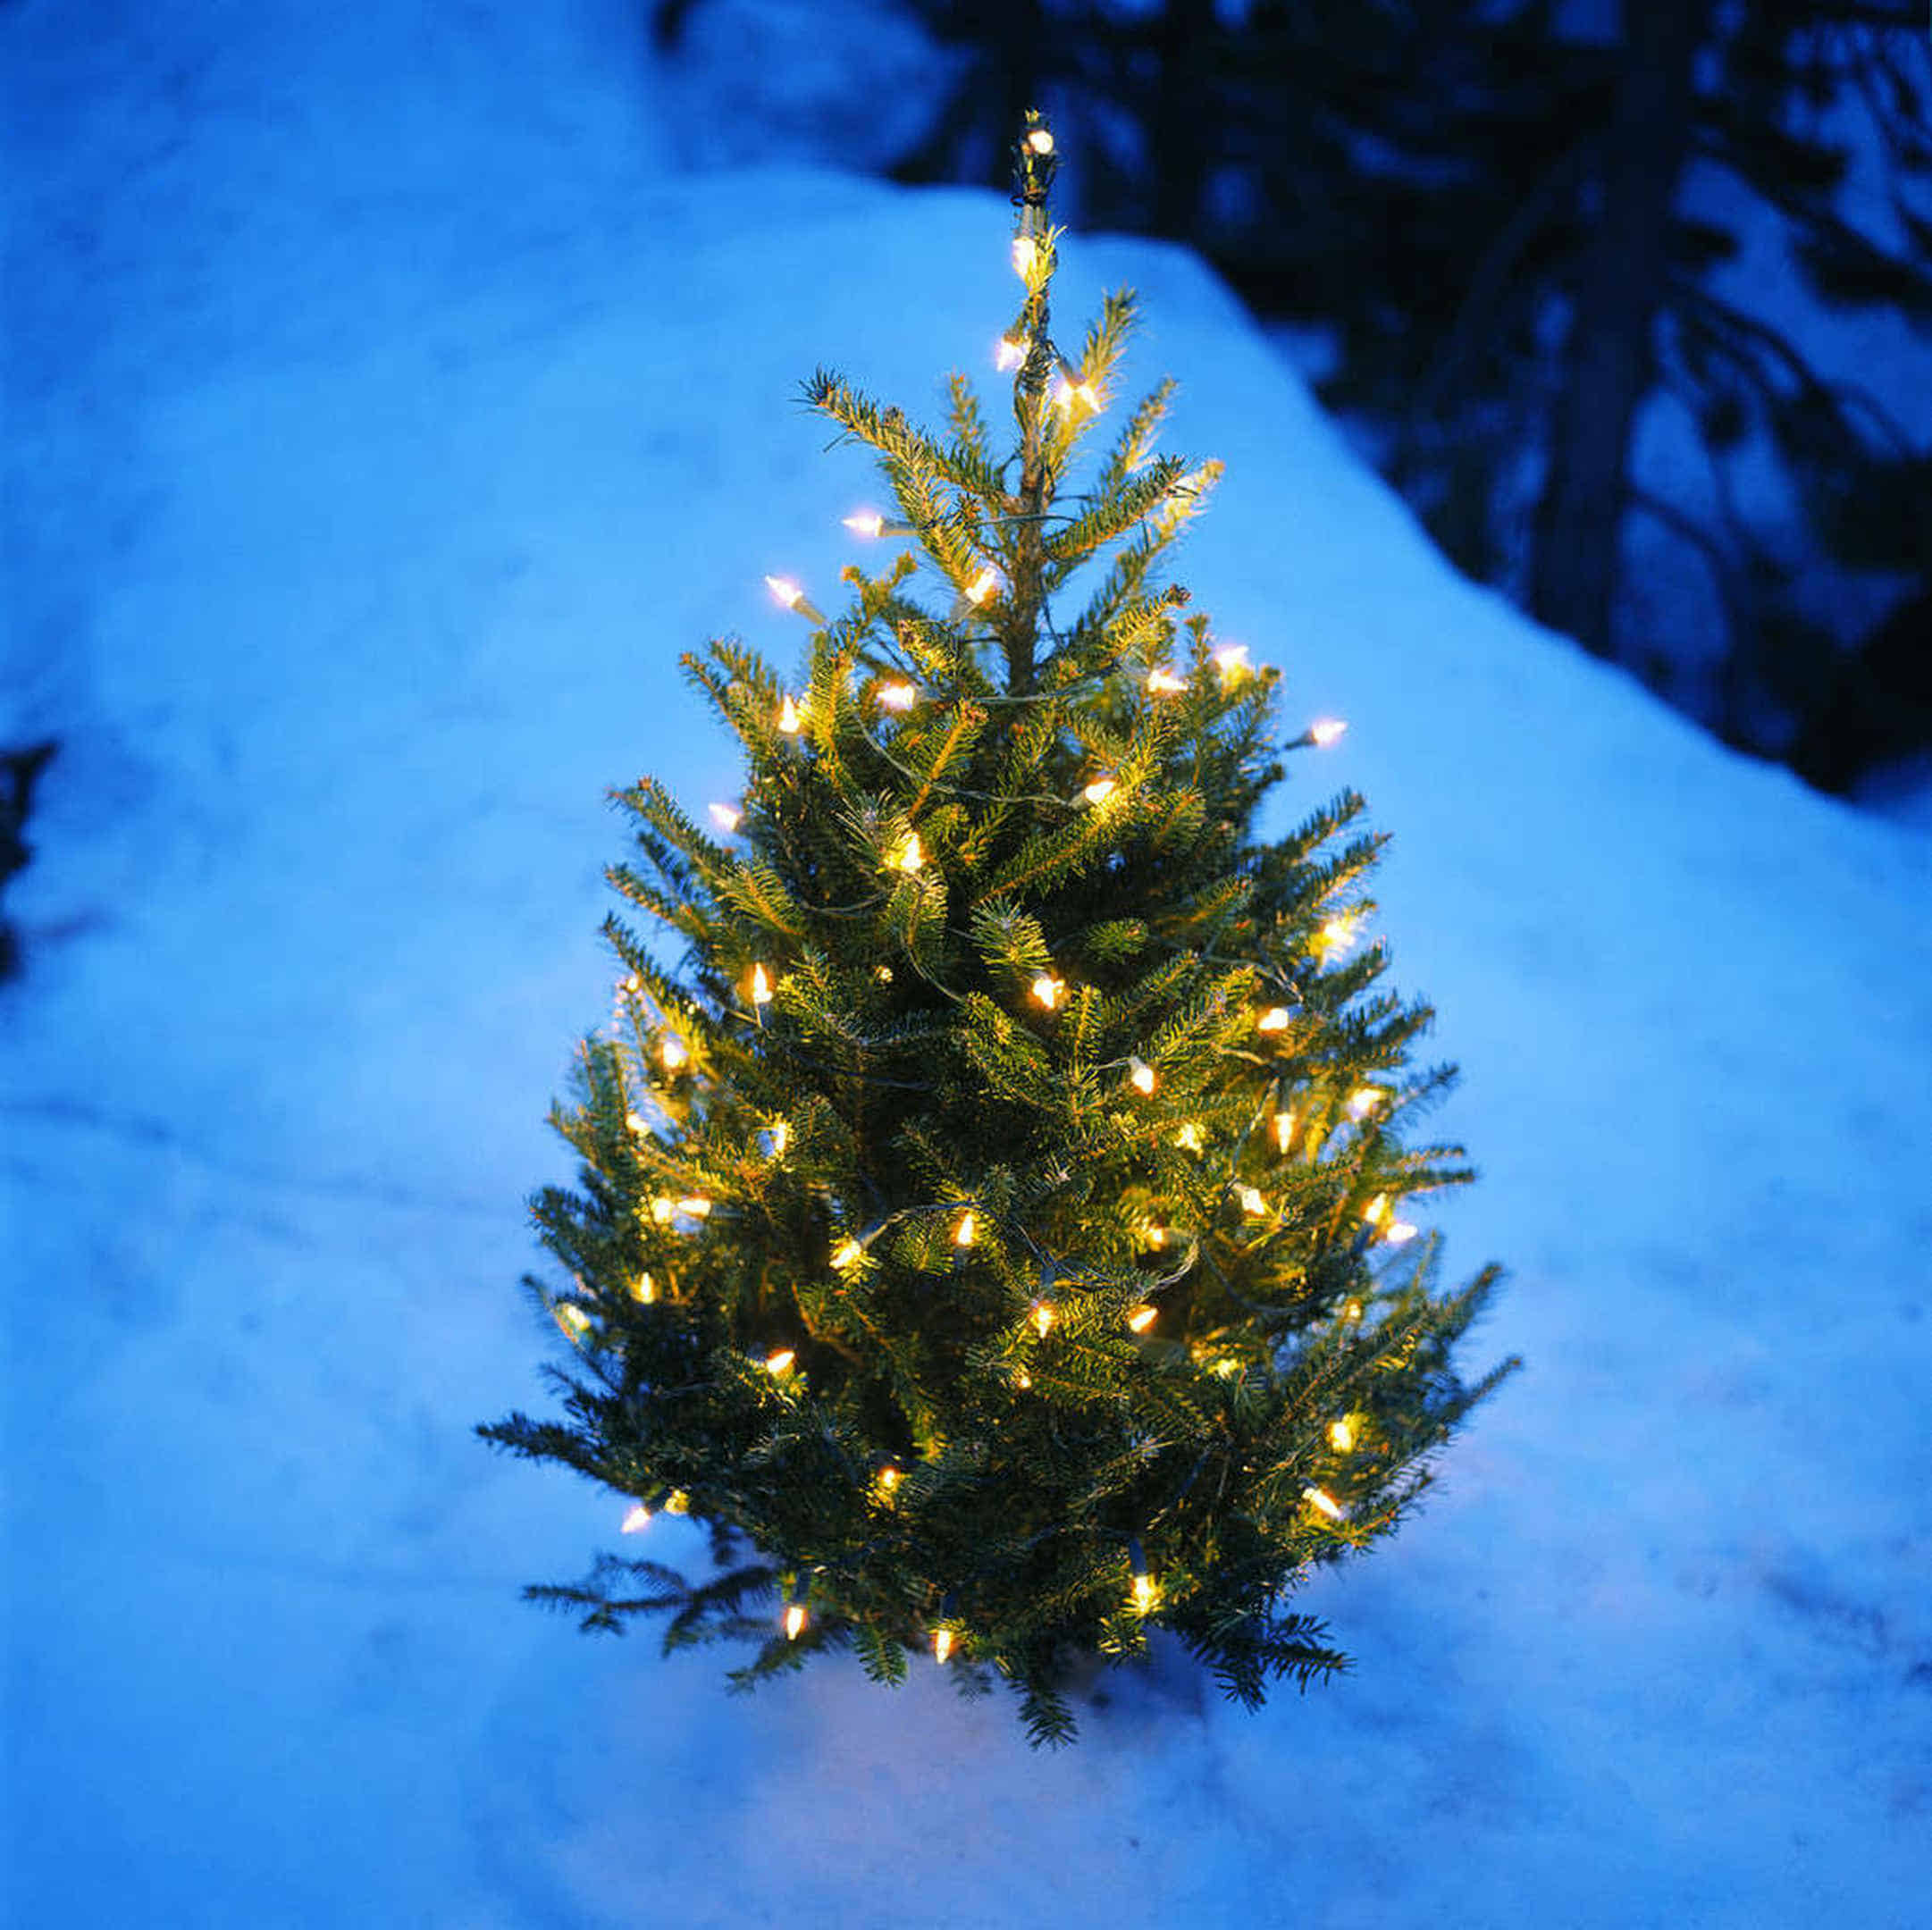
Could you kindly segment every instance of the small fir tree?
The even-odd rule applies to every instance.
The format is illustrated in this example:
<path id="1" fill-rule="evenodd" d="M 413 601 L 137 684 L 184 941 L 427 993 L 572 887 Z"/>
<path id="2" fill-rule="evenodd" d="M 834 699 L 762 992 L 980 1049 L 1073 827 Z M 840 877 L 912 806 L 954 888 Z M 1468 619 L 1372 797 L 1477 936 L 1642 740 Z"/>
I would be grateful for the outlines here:
<path id="1" fill-rule="evenodd" d="M 1347 1666 L 1319 1622 L 1284 1606 L 1298 1580 L 1390 1531 L 1428 1481 L 1427 1456 L 1515 1363 L 1466 1384 L 1450 1361 L 1497 1274 L 1438 1296 L 1435 1246 L 1403 1217 L 1414 1196 L 1468 1179 L 1456 1146 L 1405 1145 L 1404 1129 L 1452 1074 L 1409 1066 L 1430 1010 L 1382 990 L 1382 948 L 1358 941 L 1377 845 L 1348 792 L 1274 841 L 1255 821 L 1282 770 L 1270 731 L 1277 676 L 1216 641 L 1158 566 L 1221 471 L 1152 453 L 1172 384 L 1142 401 L 1080 494 L 1066 487 L 1074 454 L 1113 395 L 1133 298 L 1110 295 L 1075 361 L 1050 336 L 1052 136 L 1033 114 L 1017 147 L 1015 263 L 1026 296 L 999 357 L 1012 372 L 1017 449 L 997 459 L 971 385 L 957 375 L 944 441 L 821 371 L 806 386 L 810 404 L 878 452 L 897 517 L 849 516 L 856 533 L 908 542 L 878 575 L 849 566 L 850 608 L 828 620 L 788 583 L 773 592 L 812 625 L 804 678 L 793 685 L 735 638 L 684 663 L 744 749 L 744 795 L 701 824 L 648 777 L 622 794 L 637 843 L 612 885 L 684 943 L 675 970 L 615 917 L 604 927 L 622 966 L 617 1028 L 583 1045 L 575 1103 L 552 1118 L 583 1162 L 579 1187 L 538 1193 L 533 1216 L 568 1288 L 527 1281 L 574 1346 L 560 1421 L 517 1415 L 480 1431 L 518 1454 L 563 1462 L 627 1498 L 626 1531 L 664 1510 L 707 1525 L 717 1573 L 695 1582 L 657 1562 L 604 1557 L 584 1583 L 528 1591 L 611 1631 L 639 1612 L 668 1615 L 666 1649 L 724 1635 L 759 1642 L 739 1685 L 851 1647 L 875 1680 L 897 1683 L 922 1649 L 976 1691 L 1005 1676 L 1036 1743 L 1069 1738 L 1068 1665 L 1142 1656 L 1153 1625 L 1170 1630 L 1251 1708 L 1284 1674 L 1305 1685 Z M 1101 558 L 1097 579 L 1071 617 L 1058 600 L 1078 571 Z M 1315 725 L 1286 748 L 1323 744 L 1341 726 Z"/>

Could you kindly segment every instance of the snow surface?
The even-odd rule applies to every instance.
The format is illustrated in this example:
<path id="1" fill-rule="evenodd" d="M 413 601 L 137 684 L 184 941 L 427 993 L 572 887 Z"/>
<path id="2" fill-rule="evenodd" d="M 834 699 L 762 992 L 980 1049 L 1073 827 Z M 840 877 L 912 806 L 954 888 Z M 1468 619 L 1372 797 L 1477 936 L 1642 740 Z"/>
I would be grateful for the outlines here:
<path id="1" fill-rule="evenodd" d="M 719 1686 L 727 1657 L 585 1640 L 516 1598 L 617 1542 L 617 1498 L 480 1448 L 471 1424 L 544 1399 L 535 1369 L 557 1347 L 515 1288 L 534 1254 L 522 1198 L 569 1167 L 541 1114 L 609 990 L 594 931 L 619 833 L 602 791 L 651 769 L 695 803 L 732 789 L 732 765 L 674 670 L 677 651 L 727 628 L 784 652 L 802 638 L 760 587 L 769 568 L 830 596 L 866 472 L 793 402 L 819 361 L 917 410 L 1010 319 L 1005 205 L 977 192 L 906 193 L 819 171 L 692 174 L 626 7 L 17 4 L 0 16 L 9 101 L 9 576 L 0 736 L 58 730 L 31 868 L 13 889 L 28 974 L 0 994 L 0 1250 L 6 1268 L 6 1917 L 37 1926 L 878 1926 L 1922 1925 L 1932 1884 L 1932 844 L 1741 759 L 1446 567 L 1209 275 L 1184 252 L 1089 236 L 1069 243 L 1061 315 L 1124 279 L 1147 298 L 1138 374 L 1183 379 L 1176 446 L 1228 458 L 1230 479 L 1180 572 L 1226 634 L 1289 668 L 1288 725 L 1333 711 L 1353 728 L 1289 790 L 1281 821 L 1346 782 L 1396 835 L 1381 892 L 1401 986 L 1428 994 L 1466 1083 L 1446 1116 L 1485 1171 L 1442 1215 L 1458 1277 L 1496 1254 L 1514 1277 L 1468 1363 L 1520 1349 L 1530 1364 L 1449 1456 L 1433 1507 L 1390 1546 L 1306 1591 L 1359 1661 L 1346 1682 L 1245 1716 L 1170 1655 L 1152 1677 L 1115 1674 L 1073 1751 L 1029 1755 L 1005 1698 L 963 1705 L 928 1666 L 895 1696 L 836 1662 L 743 1700 Z"/>

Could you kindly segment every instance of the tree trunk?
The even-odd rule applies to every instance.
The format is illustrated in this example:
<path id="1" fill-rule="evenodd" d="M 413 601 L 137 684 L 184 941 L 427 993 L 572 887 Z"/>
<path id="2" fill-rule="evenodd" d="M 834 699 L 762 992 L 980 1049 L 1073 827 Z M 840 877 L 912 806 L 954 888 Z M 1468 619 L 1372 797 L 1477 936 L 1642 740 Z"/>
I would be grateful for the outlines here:
<path id="1" fill-rule="evenodd" d="M 1549 474 L 1536 518 L 1530 587 L 1530 609 L 1539 620 L 1575 638 L 1597 656 L 1610 656 L 1621 525 L 1626 504 L 1629 447 L 1636 412 L 1654 376 L 1654 327 L 1666 294 L 1671 216 L 1693 129 L 1695 56 L 1710 34 L 1713 0 L 1625 0 L 1622 67 L 1598 177 L 1602 198 L 1596 233 L 1584 256 L 1567 347 L 1567 376 L 1551 423 Z"/>

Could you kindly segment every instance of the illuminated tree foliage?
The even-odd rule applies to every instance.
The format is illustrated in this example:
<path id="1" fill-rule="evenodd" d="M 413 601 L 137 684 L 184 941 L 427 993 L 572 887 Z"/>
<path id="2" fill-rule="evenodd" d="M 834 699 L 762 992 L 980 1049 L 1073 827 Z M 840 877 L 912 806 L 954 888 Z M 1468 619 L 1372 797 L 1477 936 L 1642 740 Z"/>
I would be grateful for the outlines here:
<path id="1" fill-rule="evenodd" d="M 1431 1011 L 1385 991 L 1365 886 L 1379 845 L 1346 792 L 1273 840 L 1256 823 L 1289 751 L 1331 743 L 1339 724 L 1276 737 L 1277 674 L 1223 644 L 1160 566 L 1220 472 L 1153 451 L 1171 384 L 1141 401 L 1075 492 L 1075 457 L 1113 400 L 1133 298 L 1111 295 L 1075 357 L 1052 341 L 1051 135 L 1031 114 L 1017 152 L 1015 264 L 1026 293 L 1000 357 L 1012 373 L 1013 447 L 998 456 L 971 385 L 954 376 L 946 432 L 931 435 L 823 371 L 806 385 L 811 405 L 877 453 L 895 513 L 847 518 L 857 535 L 899 546 L 878 574 L 848 567 L 849 607 L 828 619 L 788 582 L 773 592 L 812 626 L 802 676 L 792 683 L 735 638 L 685 659 L 691 680 L 743 745 L 743 795 L 700 819 L 648 778 L 621 794 L 636 844 L 610 882 L 683 949 L 674 969 L 617 917 L 605 928 L 620 964 L 617 1026 L 584 1042 L 574 1103 L 552 1118 L 582 1162 L 578 1187 L 541 1191 L 533 1215 L 560 1277 L 528 1282 L 574 1346 L 557 1421 L 517 1415 L 480 1431 L 515 1452 L 565 1463 L 617 1494 L 629 1531 L 664 1510 L 709 1527 L 715 1573 L 695 1581 L 657 1561 L 605 1557 L 584 1582 L 530 1590 L 602 1630 L 662 1615 L 668 1649 L 723 1635 L 754 1642 L 740 1685 L 847 1649 L 883 1683 L 930 1655 L 972 1692 L 1006 1677 L 1036 1743 L 1071 1737 L 1069 1665 L 1144 1655 L 1150 1628 L 1170 1630 L 1249 1707 L 1281 1676 L 1306 1684 L 1347 1666 L 1321 1623 L 1288 1607 L 1299 1580 L 1390 1532 L 1429 1481 L 1429 1456 L 1514 1363 L 1466 1383 L 1450 1362 L 1496 1276 L 1438 1293 L 1436 1243 L 1405 1217 L 1418 1196 L 1467 1179 L 1457 1146 L 1407 1144 L 1407 1129 L 1451 1074 L 1410 1062 Z"/>

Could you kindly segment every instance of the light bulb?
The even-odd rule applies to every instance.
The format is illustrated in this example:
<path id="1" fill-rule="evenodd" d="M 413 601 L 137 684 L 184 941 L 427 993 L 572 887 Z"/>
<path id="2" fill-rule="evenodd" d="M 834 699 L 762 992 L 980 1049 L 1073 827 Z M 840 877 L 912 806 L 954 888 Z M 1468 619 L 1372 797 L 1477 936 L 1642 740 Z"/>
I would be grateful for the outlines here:
<path id="1" fill-rule="evenodd" d="M 1175 1143 L 1180 1149 L 1194 1152 L 1200 1152 L 1203 1144 L 1199 1128 L 1195 1122 L 1190 1121 L 1184 1124 L 1177 1137 Z"/>
<path id="2" fill-rule="evenodd" d="M 784 1628 L 787 1639 L 795 1640 L 806 1626 L 809 1613 L 802 1603 L 792 1603 L 785 1608 L 784 1619 Z"/>
<path id="3" fill-rule="evenodd" d="M 1388 1225 L 1383 1234 L 1384 1240 L 1390 1245 L 1403 1245 L 1415 1238 L 1419 1230 L 1415 1224 L 1397 1219 Z"/>
<path id="4" fill-rule="evenodd" d="M 1223 675 L 1231 677 L 1237 676 L 1251 668 L 1248 659 L 1247 647 L 1244 645 L 1227 645 L 1214 652 L 1214 660 Z"/>
<path id="5" fill-rule="evenodd" d="M 1042 973 L 1032 981 L 1030 990 L 1032 997 L 1048 1011 L 1055 1009 L 1056 1004 L 1063 995 L 1066 988 L 1063 981 L 1049 974 Z"/>
<path id="6" fill-rule="evenodd" d="M 1373 1112 L 1385 1095 L 1380 1088 L 1366 1086 L 1357 1088 L 1350 1095 L 1347 1103 L 1347 1109 L 1351 1117 L 1358 1120 L 1365 1119 Z"/>
<path id="7" fill-rule="evenodd" d="M 634 1135 L 644 1136 L 649 1130 L 648 1123 L 642 1115 L 633 1111 L 626 1112 L 626 1122 L 627 1129 Z"/>
<path id="8" fill-rule="evenodd" d="M 1259 1015 L 1256 1021 L 1257 1030 L 1265 1033 L 1278 1032 L 1287 1028 L 1290 1021 L 1289 1012 L 1284 1006 L 1275 1006 L 1268 1009 Z"/>
<path id="9" fill-rule="evenodd" d="M 1346 721 L 1337 719 L 1322 719 L 1310 726 L 1308 734 L 1315 745 L 1325 748 L 1339 740 L 1345 733 L 1348 727 Z"/>
<path id="10" fill-rule="evenodd" d="M 1029 278 L 1037 264 L 1038 249 L 1032 236 L 1022 235 L 1014 238 L 1012 246 L 1012 260 L 1014 271 L 1023 278 Z"/>
<path id="11" fill-rule="evenodd" d="M 1324 959 L 1331 953 L 1339 953 L 1347 950 L 1353 943 L 1357 920 L 1353 915 L 1344 914 L 1330 919 L 1322 925 L 1316 936 L 1316 950 Z"/>
<path id="12" fill-rule="evenodd" d="M 1037 155 L 1045 155 L 1053 152 L 1054 139 L 1050 131 L 1042 126 L 1029 131 L 1026 137 L 1026 147 Z"/>
<path id="13" fill-rule="evenodd" d="M 847 516 L 842 519 L 845 526 L 856 534 L 868 538 L 878 538 L 882 534 L 885 524 L 883 515 L 871 511 L 861 511 Z"/>
<path id="14" fill-rule="evenodd" d="M 1032 1307 L 1032 1321 L 1040 1338 L 1044 1338 L 1052 1328 L 1055 1316 L 1054 1310 L 1049 1302 L 1037 1299 Z"/>
<path id="15" fill-rule="evenodd" d="M 1284 1110 L 1274 1113 L 1273 1123 L 1278 1151 L 1285 1154 L 1289 1150 L 1295 1132 L 1296 1114 L 1292 1110 Z"/>
<path id="16" fill-rule="evenodd" d="M 1160 1225 L 1149 1223 L 1142 1226 L 1138 1230 L 1138 1236 L 1144 1246 L 1151 1250 L 1161 1250 L 1164 1248 L 1168 1237 L 1168 1229 Z"/>
<path id="17" fill-rule="evenodd" d="M 1144 1095 L 1151 1095 L 1155 1089 L 1156 1075 L 1154 1069 L 1136 1056 L 1130 1060 L 1130 1082 Z"/>
<path id="18" fill-rule="evenodd" d="M 1001 337 L 995 349 L 995 367 L 1002 372 L 1009 372 L 1020 367 L 1026 358 L 1029 347 L 1028 340 L 1010 335 Z"/>
<path id="19" fill-rule="evenodd" d="M 1265 1199 L 1261 1192 L 1250 1184 L 1237 1187 L 1237 1196 L 1244 1211 L 1251 1215 L 1262 1215 L 1267 1211 Z"/>
<path id="20" fill-rule="evenodd" d="M 1332 1448 L 1339 1453 L 1348 1453 L 1355 1444 L 1355 1435 L 1351 1422 L 1346 1417 L 1340 1417 L 1331 1422 L 1328 1431 L 1328 1439 Z"/>
<path id="21" fill-rule="evenodd" d="M 675 1515 L 683 1515 L 688 1513 L 690 1506 L 690 1498 L 687 1492 L 680 1489 L 673 1490 L 665 1500 L 665 1512 Z"/>
<path id="22" fill-rule="evenodd" d="M 761 1005 L 770 1002 L 773 995 L 770 981 L 763 963 L 758 963 L 753 965 L 750 984 L 751 997 L 755 1005 Z"/>
<path id="23" fill-rule="evenodd" d="M 1029 1390 L 1032 1385 L 1029 1374 L 1023 1370 L 1014 1372 L 1013 1385 L 1021 1391 Z"/>
<path id="24" fill-rule="evenodd" d="M 660 1225 L 667 1224 L 675 1217 L 676 1211 L 676 1203 L 667 1196 L 659 1196 L 651 1200 L 651 1217 L 654 1222 Z"/>
<path id="25" fill-rule="evenodd" d="M 1105 776 L 1095 780 L 1085 786 L 1081 795 L 1090 804 L 1098 805 L 1113 795 L 1118 787 L 1116 780 L 1110 776 Z"/>
<path id="26" fill-rule="evenodd" d="M 776 727 L 784 734 L 798 734 L 802 729 L 803 718 L 802 712 L 790 694 L 786 693 L 782 700 Z"/>
<path id="27" fill-rule="evenodd" d="M 631 1288 L 632 1296 L 639 1304 L 651 1305 L 655 1303 L 658 1290 L 653 1277 L 649 1271 L 645 1271 L 634 1282 Z"/>
<path id="28" fill-rule="evenodd" d="M 640 1502 L 634 1505 L 623 1518 L 620 1531 L 626 1534 L 640 1532 L 648 1526 L 652 1517 L 651 1508 Z"/>
<path id="29" fill-rule="evenodd" d="M 1180 692 L 1187 688 L 1186 681 L 1163 666 L 1149 671 L 1147 681 L 1148 690 L 1155 694 L 1165 694 Z"/>
<path id="30" fill-rule="evenodd" d="M 902 1472 L 895 1465 L 888 1464 L 879 1470 L 877 1477 L 879 1487 L 889 1497 L 903 1478 Z"/>
<path id="31" fill-rule="evenodd" d="M 918 692 L 914 685 L 905 681 L 892 681 L 881 685 L 878 692 L 878 699 L 883 708 L 898 712 L 909 711 L 917 701 Z"/>
<path id="32" fill-rule="evenodd" d="M 721 830 L 727 835 L 735 833 L 742 819 L 742 812 L 729 804 L 715 801 L 709 807 L 710 815 Z"/>
<path id="33" fill-rule="evenodd" d="M 661 1062 L 667 1070 L 674 1071 L 681 1068 L 689 1061 L 690 1053 L 681 1039 L 674 1034 L 666 1036 L 660 1046 L 659 1054 Z"/>
<path id="34" fill-rule="evenodd" d="M 769 1146 L 771 1155 L 776 1158 L 782 1158 L 788 1149 L 791 1129 L 787 1121 L 781 1120 L 774 1122 L 769 1129 Z"/>
<path id="35" fill-rule="evenodd" d="M 896 868 L 908 874 L 917 872 L 926 860 L 917 833 L 911 833 L 894 861 Z"/>
<path id="36" fill-rule="evenodd" d="M 1144 1615 L 1152 1611 L 1157 1600 L 1157 1590 L 1152 1577 L 1145 1572 L 1138 1572 L 1133 1577 L 1133 1602 L 1137 1612 Z"/>
<path id="37" fill-rule="evenodd" d="M 831 1256 L 831 1264 L 835 1270 L 844 1271 L 858 1263 L 862 1256 L 863 1249 L 857 1239 L 847 1238 L 836 1249 Z"/>
<path id="38" fill-rule="evenodd" d="M 1150 1305 L 1142 1305 L 1131 1311 L 1127 1316 L 1127 1323 L 1131 1330 L 1137 1334 L 1145 1333 L 1157 1318 L 1157 1310 Z"/>
<path id="39" fill-rule="evenodd" d="M 947 1660 L 954 1643 L 954 1638 L 951 1630 L 941 1626 L 935 1631 L 933 1640 L 934 1653 L 937 1661 L 942 1665 Z"/>
<path id="40" fill-rule="evenodd" d="M 629 974 L 620 982 L 619 991 L 634 995 L 642 990 L 642 979 L 639 974 L 634 972 Z M 713 806 L 714 810 L 719 808 Z"/>
<path id="41" fill-rule="evenodd" d="M 802 600 L 803 593 L 800 586 L 790 579 L 767 575 L 764 579 L 768 588 L 777 601 L 788 609 L 796 609 Z"/>
<path id="42" fill-rule="evenodd" d="M 676 1200 L 676 1211 L 680 1213 L 691 1217 L 701 1219 L 707 1217 L 712 1210 L 712 1201 L 708 1197 L 701 1196 L 688 1196 Z"/>
<path id="43" fill-rule="evenodd" d="M 1380 1225 L 1389 1218 L 1391 1211 L 1388 1194 L 1384 1192 L 1374 1196 L 1364 1209 L 1362 1218 L 1372 1227 Z"/>
<path id="44" fill-rule="evenodd" d="M 976 1215 L 970 1209 L 962 1214 L 956 1226 L 953 1236 L 954 1244 L 961 1248 L 970 1247 L 976 1238 L 977 1226 Z"/>
<path id="45" fill-rule="evenodd" d="M 1345 1303 L 1342 1311 L 1344 1320 L 1352 1323 L 1361 1322 L 1364 1313 L 1363 1304 L 1358 1300 L 1351 1299 Z"/>
<path id="46" fill-rule="evenodd" d="M 776 1377 L 781 1377 L 790 1371 L 795 1361 L 795 1355 L 793 1349 L 782 1348 L 775 1351 L 766 1357 L 763 1364 L 768 1372 Z"/>
<path id="47" fill-rule="evenodd" d="M 1323 1489 L 1309 1486 L 1303 1490 L 1303 1497 L 1309 1504 L 1331 1519 L 1340 1520 L 1343 1518 L 1345 1510 Z"/>
<path id="48" fill-rule="evenodd" d="M 963 592 L 967 600 L 977 607 L 991 598 L 998 584 L 997 572 L 989 566 L 982 568 Z"/>
<path id="49" fill-rule="evenodd" d="M 580 1339 L 589 1329 L 592 1323 L 590 1318 L 582 1308 L 569 1302 L 558 1303 L 554 1312 L 559 1324 L 567 1336 L 574 1341 Z"/>
<path id="50" fill-rule="evenodd" d="M 1225 1379 L 1232 1378 L 1240 1372 L 1240 1362 L 1232 1356 L 1222 1356 L 1214 1363 L 1213 1371 L 1218 1377 Z"/>

